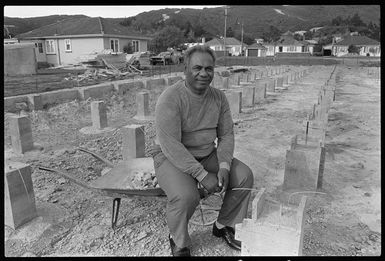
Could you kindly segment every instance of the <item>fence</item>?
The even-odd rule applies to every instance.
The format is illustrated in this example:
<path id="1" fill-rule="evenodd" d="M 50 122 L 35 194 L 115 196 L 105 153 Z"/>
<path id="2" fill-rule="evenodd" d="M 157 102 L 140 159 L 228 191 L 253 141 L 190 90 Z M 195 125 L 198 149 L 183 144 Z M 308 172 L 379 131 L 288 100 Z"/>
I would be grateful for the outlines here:
<path id="1" fill-rule="evenodd" d="M 169 74 L 180 72 L 183 72 L 184 70 L 183 62 L 179 64 L 171 65 L 157 65 L 147 66 L 143 71 L 143 76 L 146 76 L 151 77 L 156 75 Z"/>
<path id="2" fill-rule="evenodd" d="M 217 58 L 216 66 L 230 66 L 241 65 L 245 66 L 274 65 L 302 65 L 306 66 L 315 65 L 325 65 L 344 64 L 350 66 L 380 66 L 380 58 L 376 57 L 344 57 L 340 58 L 334 57 L 316 57 L 312 56 L 306 57 L 227 57 L 223 56 Z"/>

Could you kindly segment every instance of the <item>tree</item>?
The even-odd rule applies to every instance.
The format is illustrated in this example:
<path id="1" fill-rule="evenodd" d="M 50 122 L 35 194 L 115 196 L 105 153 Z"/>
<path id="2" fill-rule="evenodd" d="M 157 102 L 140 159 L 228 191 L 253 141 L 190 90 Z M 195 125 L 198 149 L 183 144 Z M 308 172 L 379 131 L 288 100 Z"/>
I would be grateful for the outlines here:
<path id="1" fill-rule="evenodd" d="M 360 50 L 357 46 L 353 45 L 350 45 L 348 48 L 348 53 L 354 53 L 359 54 Z"/>
<path id="2" fill-rule="evenodd" d="M 340 26 L 345 24 L 345 22 L 341 16 L 338 16 L 333 19 L 332 20 L 331 24 L 334 26 Z"/>
<path id="3" fill-rule="evenodd" d="M 310 31 L 308 31 L 304 33 L 304 35 L 305 39 L 309 40 L 313 38 L 313 33 Z"/>
<path id="4" fill-rule="evenodd" d="M 129 18 L 125 18 L 122 22 L 120 22 L 121 25 L 126 26 L 127 26 L 127 27 L 132 25 L 136 20 L 136 18 L 134 17 L 127 17 Z"/>
<path id="5" fill-rule="evenodd" d="M 297 33 L 293 35 L 293 38 L 298 41 L 302 41 L 303 40 L 303 36 Z"/>
<path id="6" fill-rule="evenodd" d="M 358 27 L 361 26 L 365 26 L 367 25 L 363 22 L 358 14 L 359 13 L 356 13 L 352 16 L 354 17 L 351 17 L 349 21 L 350 25 Z"/>
<path id="7" fill-rule="evenodd" d="M 234 37 L 234 32 L 231 27 L 228 27 L 226 31 L 226 37 Z"/>
<path id="8" fill-rule="evenodd" d="M 268 30 L 263 32 L 262 34 L 262 38 L 267 42 L 272 42 L 276 41 L 280 38 L 281 34 L 281 31 L 277 28 L 271 25 L 270 26 Z"/>
<path id="9" fill-rule="evenodd" d="M 152 40 L 151 40 L 149 45 L 151 50 L 157 53 L 161 52 L 162 51 L 166 51 L 168 47 L 174 47 L 178 46 L 185 41 L 184 34 L 184 32 L 177 27 L 175 26 L 167 26 L 164 28 L 156 33 Z"/>

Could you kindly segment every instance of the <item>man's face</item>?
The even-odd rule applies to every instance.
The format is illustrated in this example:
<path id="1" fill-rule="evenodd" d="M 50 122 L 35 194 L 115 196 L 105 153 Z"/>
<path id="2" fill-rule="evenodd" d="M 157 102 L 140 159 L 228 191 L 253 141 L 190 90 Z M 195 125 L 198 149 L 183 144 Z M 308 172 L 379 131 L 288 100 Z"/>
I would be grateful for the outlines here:
<path id="1" fill-rule="evenodd" d="M 185 75 L 187 83 L 191 90 L 195 93 L 199 94 L 204 92 L 208 87 L 213 79 L 214 73 L 214 62 L 212 57 L 210 54 L 201 52 L 194 52 L 190 58 L 189 64 L 185 64 Z"/>

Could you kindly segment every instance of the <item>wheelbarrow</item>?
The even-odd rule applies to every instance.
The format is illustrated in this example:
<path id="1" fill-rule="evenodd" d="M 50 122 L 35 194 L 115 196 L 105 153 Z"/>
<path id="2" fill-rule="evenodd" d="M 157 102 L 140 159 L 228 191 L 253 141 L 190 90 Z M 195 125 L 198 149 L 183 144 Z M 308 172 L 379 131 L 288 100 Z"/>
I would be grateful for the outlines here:
<path id="1" fill-rule="evenodd" d="M 105 164 L 112 169 L 102 176 L 89 183 L 86 183 L 61 170 L 53 169 L 42 166 L 38 166 L 39 169 L 46 171 L 52 172 L 61 176 L 86 189 L 88 189 L 100 195 L 111 197 L 113 198 L 111 228 L 115 229 L 117 223 L 120 205 L 122 197 L 133 197 L 137 196 L 158 197 L 166 196 L 164 192 L 161 188 L 153 188 L 137 189 L 133 187 L 131 181 L 135 173 L 140 172 L 147 172 L 154 173 L 154 168 L 153 159 L 149 157 L 139 158 L 135 158 L 119 162 L 116 166 L 106 159 L 94 152 L 88 150 L 84 148 L 78 147 L 77 150 L 90 154 L 97 159 L 105 163 Z M 203 209 L 210 211 L 215 211 L 220 209 L 218 208 L 214 208 L 200 205 L 200 209 L 202 217 L 202 221 L 204 226 Z M 203 188 L 198 188 L 202 199 L 208 196 L 203 190 Z"/>

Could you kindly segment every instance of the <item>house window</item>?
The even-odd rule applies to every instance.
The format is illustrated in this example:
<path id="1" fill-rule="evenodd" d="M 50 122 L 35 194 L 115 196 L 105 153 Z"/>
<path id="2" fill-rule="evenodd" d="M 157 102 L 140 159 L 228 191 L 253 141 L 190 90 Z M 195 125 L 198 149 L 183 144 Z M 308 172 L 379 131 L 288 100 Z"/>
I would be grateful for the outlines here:
<path id="1" fill-rule="evenodd" d="M 139 52 L 139 41 L 137 40 L 133 40 L 132 43 L 133 52 Z"/>
<path id="2" fill-rule="evenodd" d="M 43 53 L 44 52 L 43 49 L 43 45 L 41 42 L 36 44 L 39 46 L 37 46 L 39 51 L 39 53 Z"/>
<path id="3" fill-rule="evenodd" d="M 119 40 L 117 39 L 110 39 L 110 50 L 111 48 L 113 52 L 118 52 L 119 50 Z"/>
<path id="4" fill-rule="evenodd" d="M 49 54 L 55 54 L 55 45 L 54 40 L 46 40 L 46 53 Z"/>
<path id="5" fill-rule="evenodd" d="M 288 52 L 295 52 L 296 50 L 296 46 L 288 46 Z"/>
<path id="6" fill-rule="evenodd" d="M 70 39 L 66 39 L 64 40 L 65 44 L 65 51 L 67 52 L 71 52 L 72 51 L 71 44 L 71 40 Z"/>

